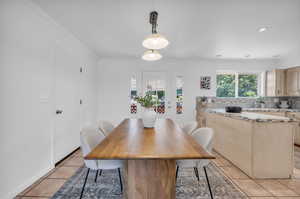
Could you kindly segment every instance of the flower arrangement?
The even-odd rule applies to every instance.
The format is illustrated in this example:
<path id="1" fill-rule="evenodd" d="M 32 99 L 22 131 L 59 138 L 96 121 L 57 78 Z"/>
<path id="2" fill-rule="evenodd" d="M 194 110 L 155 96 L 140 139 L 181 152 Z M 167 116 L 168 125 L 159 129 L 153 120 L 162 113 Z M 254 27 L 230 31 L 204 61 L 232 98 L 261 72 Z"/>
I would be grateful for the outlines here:
<path id="1" fill-rule="evenodd" d="M 153 96 L 149 93 L 145 93 L 147 94 L 144 96 L 139 96 L 135 97 L 135 99 L 137 102 L 138 103 L 143 107 L 146 108 L 151 108 L 157 105 L 158 104 L 158 100 Z"/>

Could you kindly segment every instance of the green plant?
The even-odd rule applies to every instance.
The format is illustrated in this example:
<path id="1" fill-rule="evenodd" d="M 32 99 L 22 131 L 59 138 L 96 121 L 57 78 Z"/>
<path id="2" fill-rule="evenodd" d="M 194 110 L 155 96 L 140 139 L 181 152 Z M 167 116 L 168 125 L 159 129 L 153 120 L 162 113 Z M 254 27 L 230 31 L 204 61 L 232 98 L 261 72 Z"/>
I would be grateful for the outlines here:
<path id="1" fill-rule="evenodd" d="M 139 96 L 135 97 L 135 99 L 137 102 L 138 103 L 143 107 L 148 108 L 155 107 L 153 106 L 157 105 L 158 101 L 156 97 L 151 95 L 150 93 L 146 93 L 146 95 L 144 96 Z"/>

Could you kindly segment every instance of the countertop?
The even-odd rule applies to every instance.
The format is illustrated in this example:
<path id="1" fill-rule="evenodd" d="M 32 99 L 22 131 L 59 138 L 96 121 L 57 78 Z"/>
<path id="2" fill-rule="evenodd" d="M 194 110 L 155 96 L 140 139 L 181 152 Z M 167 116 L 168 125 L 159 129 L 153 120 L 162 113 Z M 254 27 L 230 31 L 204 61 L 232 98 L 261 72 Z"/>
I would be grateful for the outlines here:
<path id="1" fill-rule="evenodd" d="M 290 109 L 274 108 L 243 108 L 243 111 L 254 112 L 300 112 L 300 109 Z"/>
<path id="2" fill-rule="evenodd" d="M 208 113 L 213 113 L 225 116 L 226 117 L 230 117 L 236 119 L 252 121 L 259 122 L 295 122 L 295 120 L 291 119 L 292 118 L 278 116 L 268 115 L 260 113 L 243 112 L 241 113 L 228 113 L 223 109 L 210 109 L 206 111 L 210 112 Z M 248 111 L 247 109 L 243 109 L 243 110 Z"/>

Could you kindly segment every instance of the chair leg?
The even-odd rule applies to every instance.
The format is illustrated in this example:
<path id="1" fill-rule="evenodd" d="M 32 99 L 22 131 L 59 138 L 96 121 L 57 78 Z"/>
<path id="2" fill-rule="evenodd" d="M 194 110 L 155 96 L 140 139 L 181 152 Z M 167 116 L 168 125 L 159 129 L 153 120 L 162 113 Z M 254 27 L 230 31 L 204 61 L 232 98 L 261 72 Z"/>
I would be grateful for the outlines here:
<path id="1" fill-rule="evenodd" d="M 91 169 L 88 169 L 85 179 L 83 187 L 81 192 L 80 199 L 82 198 L 84 190 L 88 177 L 90 170 Z"/>
<path id="2" fill-rule="evenodd" d="M 204 167 L 204 170 L 207 182 L 210 194 L 211 198 L 212 199 L 213 199 L 213 196 L 210 184 L 209 179 L 207 173 L 206 167 L 204 165 L 203 169 Z"/>
<path id="3" fill-rule="evenodd" d="M 177 181 L 178 176 L 179 166 L 176 166 L 176 177 L 175 181 Z"/>
<path id="4" fill-rule="evenodd" d="M 102 175 L 102 169 L 100 169 L 99 177 L 100 176 Z"/>
<path id="5" fill-rule="evenodd" d="M 200 181 L 199 177 L 198 168 L 196 167 L 194 167 L 194 171 L 198 181 Z"/>
<path id="6" fill-rule="evenodd" d="M 95 180 L 95 184 L 97 182 L 97 178 L 98 176 L 99 170 L 96 171 Z"/>
<path id="7" fill-rule="evenodd" d="M 121 173 L 120 168 L 118 168 L 118 172 L 119 178 L 120 183 L 121 193 L 123 192 L 123 187 Z"/>

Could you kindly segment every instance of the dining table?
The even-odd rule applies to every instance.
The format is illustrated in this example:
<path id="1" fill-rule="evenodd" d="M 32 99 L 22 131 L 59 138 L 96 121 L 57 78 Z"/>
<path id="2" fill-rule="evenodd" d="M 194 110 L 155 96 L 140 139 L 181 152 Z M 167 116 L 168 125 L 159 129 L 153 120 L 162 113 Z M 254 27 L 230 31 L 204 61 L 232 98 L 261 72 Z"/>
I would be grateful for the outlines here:
<path id="1" fill-rule="evenodd" d="M 215 157 L 207 151 L 190 135 L 182 131 L 180 127 L 172 119 L 158 119 L 155 124 L 155 128 L 144 128 L 142 119 L 124 119 L 121 123 L 84 158 L 87 160 L 124 160 L 124 164 L 123 174 L 125 183 L 123 197 L 130 199 L 176 199 L 176 160 L 189 159 L 214 159 Z"/>

